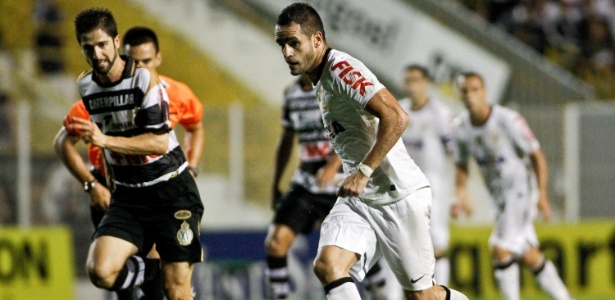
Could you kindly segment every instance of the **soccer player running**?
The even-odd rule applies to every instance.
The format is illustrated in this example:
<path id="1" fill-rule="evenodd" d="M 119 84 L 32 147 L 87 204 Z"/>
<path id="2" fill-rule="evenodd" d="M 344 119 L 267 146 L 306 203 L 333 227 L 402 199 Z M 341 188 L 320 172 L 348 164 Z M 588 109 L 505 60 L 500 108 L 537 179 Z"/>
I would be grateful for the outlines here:
<path id="1" fill-rule="evenodd" d="M 283 10 L 276 21 L 275 38 L 292 75 L 306 74 L 314 84 L 324 123 L 335 151 L 341 158 L 346 177 L 337 192 L 339 198 L 322 224 L 318 253 L 314 265 L 315 273 L 323 285 L 328 299 L 361 299 L 351 276 L 360 281 L 380 256 L 384 256 L 403 288 L 407 299 L 468 299 L 462 293 L 434 284 L 433 277 L 435 259 L 429 231 L 429 208 L 431 204 L 431 194 L 428 181 L 406 152 L 400 137 L 408 122 L 408 117 L 392 95 L 362 63 L 349 55 L 328 47 L 321 18 L 313 7 L 304 3 L 294 3 Z"/>
<path id="2" fill-rule="evenodd" d="M 66 126 L 61 128 L 54 141 L 54 147 L 58 155 L 69 170 L 86 188 L 90 185 L 87 191 L 92 199 L 90 205 L 92 221 L 95 228 L 99 224 L 110 201 L 110 193 L 106 184 L 105 171 L 101 149 L 88 143 L 88 159 L 92 167 L 88 169 L 77 149 L 76 144 L 80 139 L 80 132 L 66 129 L 74 117 L 89 119 L 89 114 L 85 107 L 84 103 L 80 100 L 72 106 L 64 120 Z M 201 119 L 203 112 L 202 104 L 189 87 L 182 83 L 165 76 L 159 76 L 169 97 L 169 113 L 172 128 L 178 123 L 186 130 L 184 145 L 188 161 L 188 167 L 194 178 L 198 175 L 198 168 L 203 153 L 205 134 Z M 162 55 L 160 51 L 157 36 L 153 30 L 145 27 L 133 27 L 127 31 L 123 38 L 123 44 L 127 54 L 140 66 L 156 69 L 162 61 Z M 125 290 L 117 291 L 119 300 L 138 298 L 136 299 L 163 299 L 160 277 L 144 283 L 140 288 L 145 295 L 141 296 L 139 291 Z M 159 255 L 154 247 L 146 256 L 151 259 L 159 259 Z"/>
<path id="3" fill-rule="evenodd" d="M 192 299 L 191 282 L 193 263 L 202 261 L 202 250 L 199 239 L 199 224 L 204 209 L 193 178 L 188 170 L 188 164 L 169 122 L 168 97 L 156 71 L 138 67 L 131 58 L 119 55 L 120 42 L 116 24 L 110 11 L 100 8 L 82 10 L 75 18 L 76 36 L 86 60 L 93 70 L 83 73 L 78 80 L 79 91 L 91 119 L 74 118 L 68 125 L 68 130 L 79 130 L 83 141 L 102 148 L 106 169 L 113 185 L 110 204 L 103 219 L 97 228 L 88 255 L 86 267 L 90 279 L 95 286 L 115 291 L 137 285 L 154 276 L 158 268 L 135 254 L 151 249 L 154 242 L 160 255 L 164 294 L 169 299 Z"/>
<path id="4" fill-rule="evenodd" d="M 546 160 L 537 140 L 523 117 L 516 112 L 502 106 L 488 104 L 486 97 L 486 91 L 483 78 L 477 73 L 469 72 L 462 76 L 459 83 L 459 91 L 467 110 L 456 118 L 454 128 L 454 140 L 457 147 L 455 152 L 456 170 L 456 203 L 452 210 L 453 218 L 463 212 L 471 212 L 471 203 L 467 192 L 468 170 L 468 161 L 472 156 L 477 162 L 492 199 L 495 210 L 495 226 L 489 240 L 492 253 L 495 278 L 504 299 L 519 299 L 519 263 L 532 270 L 539 285 L 554 299 L 572 299 L 559 276 L 555 267 L 539 249 L 539 244 L 533 222 L 539 210 L 545 219 L 549 219 L 551 211 L 547 193 L 547 167 Z"/>
<path id="5" fill-rule="evenodd" d="M 282 112 L 282 133 L 277 147 L 272 192 L 272 207 L 275 211 L 273 222 L 269 229 L 265 242 L 267 269 L 267 277 L 270 289 L 270 296 L 274 299 L 286 299 L 291 291 L 289 278 L 287 254 L 297 234 L 309 234 L 327 215 L 336 201 L 336 183 L 342 182 L 343 176 L 341 160 L 335 153 L 329 140 L 327 131 L 324 127 L 317 99 L 311 81 L 304 73 L 288 87 L 284 90 L 284 102 Z M 298 155 L 300 159 L 300 165 L 295 171 L 288 191 L 283 195 L 279 186 L 283 174 L 288 165 L 297 135 L 298 139 Z M 377 264 L 367 274 L 372 284 L 366 287 L 375 294 L 385 285 L 385 278 Z"/>
<path id="6" fill-rule="evenodd" d="M 404 92 L 407 97 L 399 100 L 400 106 L 410 115 L 410 121 L 402 136 L 403 141 L 410 156 L 429 180 L 432 193 L 432 199 L 430 231 L 436 260 L 435 269 L 435 279 L 438 284 L 447 285 L 449 280 L 450 266 L 446 253 L 449 242 L 449 227 L 450 207 L 452 203 L 454 178 L 453 173 L 454 169 L 452 156 L 453 146 L 451 141 L 453 114 L 449 107 L 441 101 L 428 93 L 431 83 L 429 72 L 423 65 L 410 65 L 405 68 L 404 77 Z"/>

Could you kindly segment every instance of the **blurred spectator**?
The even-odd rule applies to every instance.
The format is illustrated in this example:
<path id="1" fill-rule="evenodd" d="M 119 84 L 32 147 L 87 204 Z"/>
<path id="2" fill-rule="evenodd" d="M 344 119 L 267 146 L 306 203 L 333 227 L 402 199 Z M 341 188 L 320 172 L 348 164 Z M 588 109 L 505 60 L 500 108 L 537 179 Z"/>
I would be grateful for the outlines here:
<path id="1" fill-rule="evenodd" d="M 615 78 L 615 0 L 458 0 L 493 24 L 502 27 L 517 38 L 556 63 L 571 71 L 596 89 L 598 99 L 615 98 L 615 87 L 612 83 Z"/>
<path id="2" fill-rule="evenodd" d="M 64 60 L 62 56 L 62 51 L 63 43 L 59 28 L 60 25 L 63 20 L 63 15 L 61 10 L 54 0 L 37 0 L 34 7 L 33 14 L 33 21 L 37 28 L 35 38 L 35 48 L 40 71 L 46 74 L 56 74 L 64 71 Z"/>

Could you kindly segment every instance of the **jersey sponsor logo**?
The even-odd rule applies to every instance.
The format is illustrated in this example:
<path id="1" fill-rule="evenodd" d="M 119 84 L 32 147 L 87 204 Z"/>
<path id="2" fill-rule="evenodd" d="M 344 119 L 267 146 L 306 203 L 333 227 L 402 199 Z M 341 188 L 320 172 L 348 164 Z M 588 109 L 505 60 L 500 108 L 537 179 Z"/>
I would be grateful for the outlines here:
<path id="1" fill-rule="evenodd" d="M 331 145 L 328 141 L 324 143 L 320 142 L 310 143 L 303 143 L 301 146 L 301 153 L 302 159 L 324 158 L 328 156 L 331 152 Z"/>
<path id="2" fill-rule="evenodd" d="M 353 89 L 358 90 L 361 96 L 364 96 L 366 87 L 373 86 L 373 83 L 366 81 L 366 79 L 360 72 L 356 70 L 346 61 L 342 61 L 332 66 L 331 70 L 335 71 L 339 69 L 341 71 L 336 75 L 341 79 Z"/>
<path id="3" fill-rule="evenodd" d="M 133 107 L 142 100 L 143 92 L 139 89 L 131 89 L 129 90 L 122 90 L 98 93 L 93 94 L 83 97 L 83 101 L 90 115 L 98 113 L 113 111 Z"/>

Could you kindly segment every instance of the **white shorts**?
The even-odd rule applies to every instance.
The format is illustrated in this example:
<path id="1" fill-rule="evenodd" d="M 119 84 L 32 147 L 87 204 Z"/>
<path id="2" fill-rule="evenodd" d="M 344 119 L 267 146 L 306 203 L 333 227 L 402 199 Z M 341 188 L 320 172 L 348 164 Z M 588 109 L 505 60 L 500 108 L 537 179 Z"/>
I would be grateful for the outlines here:
<path id="1" fill-rule="evenodd" d="M 539 243 L 534 227 L 533 222 L 537 214 L 537 203 L 535 194 L 518 192 L 507 198 L 504 208 L 496 208 L 496 221 L 494 229 L 490 237 L 489 242 L 490 247 L 497 246 L 513 253 L 516 257 L 520 257 L 532 247 L 538 247 Z"/>
<path id="2" fill-rule="evenodd" d="M 451 199 L 448 194 L 447 194 L 442 191 L 438 194 L 438 190 L 432 187 L 432 198 L 433 196 L 431 212 L 430 232 L 434 249 L 445 250 L 449 247 L 450 231 L 449 227 L 450 217 L 450 213 Z"/>
<path id="3" fill-rule="evenodd" d="M 405 198 L 393 203 L 382 205 L 368 205 L 358 198 L 339 198 L 331 211 L 322 223 L 319 244 L 319 252 L 324 246 L 333 245 L 358 254 L 362 257 L 351 267 L 350 274 L 356 281 L 362 281 L 368 271 L 380 257 L 384 256 L 402 287 L 406 290 L 417 291 L 427 289 L 434 285 L 433 279 L 435 262 L 433 247 L 429 233 L 429 226 L 431 199 L 431 188 L 423 188 L 412 193 Z"/>

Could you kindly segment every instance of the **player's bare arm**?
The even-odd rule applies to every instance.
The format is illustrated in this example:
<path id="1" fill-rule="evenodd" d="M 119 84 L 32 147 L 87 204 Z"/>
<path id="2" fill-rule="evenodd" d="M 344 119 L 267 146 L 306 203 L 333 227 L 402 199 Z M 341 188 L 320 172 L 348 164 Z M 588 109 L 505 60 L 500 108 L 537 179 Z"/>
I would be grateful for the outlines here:
<path id="1" fill-rule="evenodd" d="M 467 184 L 468 180 L 468 166 L 465 164 L 456 164 L 456 168 L 455 185 L 456 189 L 455 194 L 455 201 L 451 207 L 451 216 L 454 218 L 458 218 L 463 212 L 467 215 L 471 215 L 473 211 L 473 206 L 468 196 Z"/>
<path id="2" fill-rule="evenodd" d="M 78 136 L 71 134 L 63 127 L 59 131 L 54 140 L 54 150 L 64 164 L 73 176 L 81 182 L 91 182 L 95 180 L 94 176 L 91 174 L 82 157 L 75 145 L 80 139 Z M 90 192 L 91 200 L 91 205 L 103 209 L 108 209 L 110 202 L 110 191 L 101 184 L 96 184 Z"/>
<path id="3" fill-rule="evenodd" d="M 168 147 L 168 133 L 157 134 L 151 133 L 147 133 L 131 137 L 127 137 L 111 136 L 103 134 L 95 123 L 85 119 L 74 117 L 73 122 L 70 126 L 83 132 L 82 139 L 84 142 L 119 153 L 132 155 L 165 154 Z"/>
<path id="4" fill-rule="evenodd" d="M 539 149 L 530 154 L 530 158 L 536 177 L 539 191 L 538 208 L 542 215 L 545 220 L 549 220 L 552 212 L 548 196 L 547 188 L 548 176 L 547 164 L 546 159 L 543 152 Z"/>
<path id="5" fill-rule="evenodd" d="M 375 144 L 367 154 L 362 163 L 368 166 L 373 170 L 378 167 L 386 155 L 400 138 L 406 127 L 409 121 L 409 116 L 399 105 L 394 96 L 386 89 L 381 89 L 367 103 L 366 110 L 375 116 L 379 118 L 378 130 Z M 342 197 L 351 196 L 357 196 L 362 193 L 369 179 L 366 175 L 359 171 L 357 171 L 347 177 L 338 191 L 338 195 Z"/>
<path id="6" fill-rule="evenodd" d="M 325 188 L 333 184 L 336 176 L 341 168 L 342 164 L 341 160 L 333 150 L 329 157 L 327 163 L 321 168 L 317 172 L 315 177 L 317 185 L 321 188 Z"/>
<path id="7" fill-rule="evenodd" d="M 271 205 L 273 209 L 274 205 L 281 196 L 281 192 L 279 187 L 279 183 L 285 170 L 288 163 L 294 146 L 294 142 L 295 132 L 292 128 L 288 127 L 284 127 L 276 150 L 274 176 L 272 184 L 272 194 Z"/>
<path id="8" fill-rule="evenodd" d="M 195 125 L 185 129 L 186 131 L 184 139 L 184 145 L 189 166 L 193 168 L 197 168 L 200 164 L 201 159 L 205 143 L 205 130 L 201 120 Z"/>

